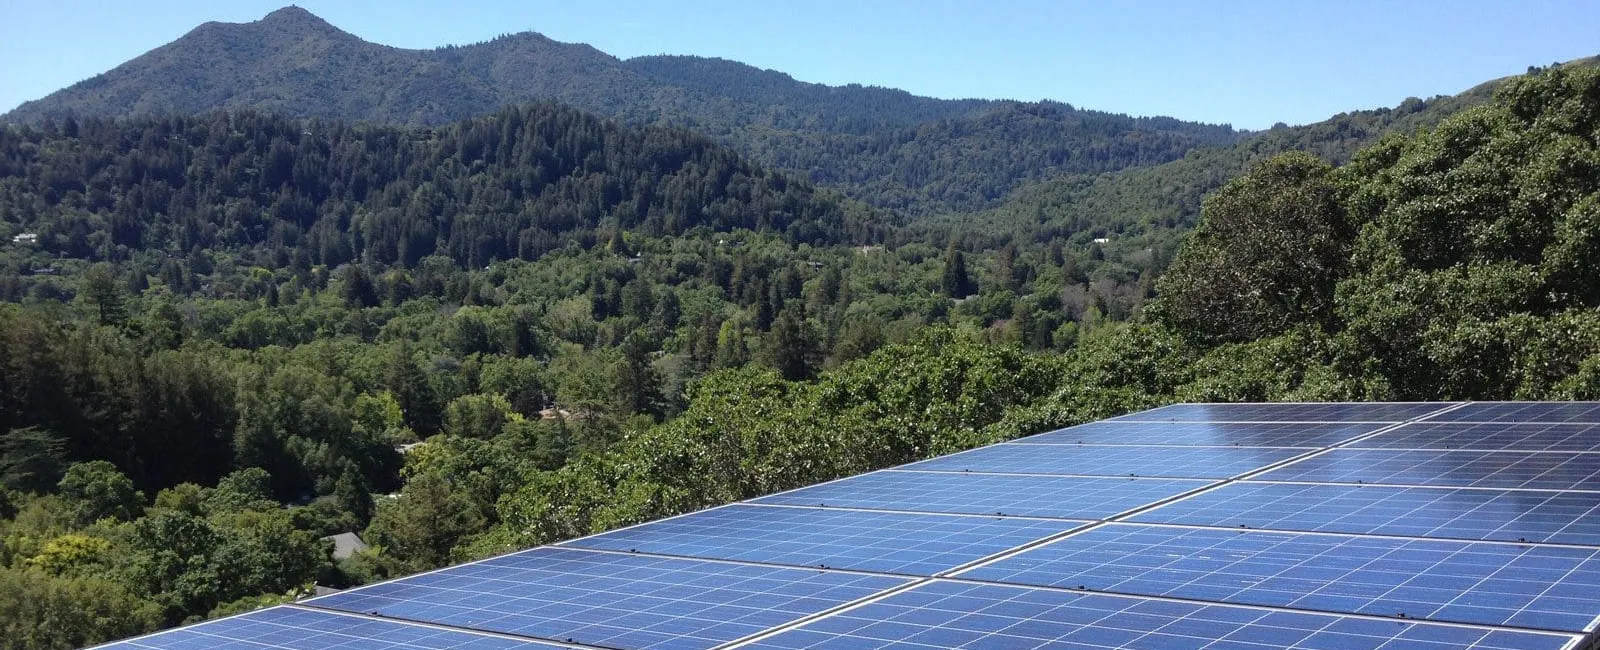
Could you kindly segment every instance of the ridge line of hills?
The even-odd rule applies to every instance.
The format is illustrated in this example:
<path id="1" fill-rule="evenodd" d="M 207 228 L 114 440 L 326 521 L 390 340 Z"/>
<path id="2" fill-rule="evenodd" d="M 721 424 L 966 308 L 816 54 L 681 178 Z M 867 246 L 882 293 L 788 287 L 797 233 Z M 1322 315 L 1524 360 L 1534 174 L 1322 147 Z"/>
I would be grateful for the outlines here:
<path id="1" fill-rule="evenodd" d="M 1165 117 L 1138 117 L 1079 109 L 1065 103 L 932 99 L 882 87 L 813 85 L 779 73 L 725 60 L 683 56 L 653 56 L 622 60 L 586 45 L 561 43 L 528 31 L 472 45 L 413 51 L 367 42 L 293 6 L 249 23 L 205 23 L 178 39 L 112 69 L 0 116 L 0 122 L 37 123 L 48 117 L 190 114 L 216 109 L 250 108 L 288 116 L 434 126 L 490 113 L 509 103 L 550 99 L 635 125 L 670 124 L 707 134 L 764 164 L 793 172 L 879 206 L 916 214 L 971 210 L 995 205 L 1019 183 L 1066 173 L 1096 173 L 1175 160 L 1196 147 L 1233 144 L 1243 135 L 1229 126 L 1192 123 Z"/>

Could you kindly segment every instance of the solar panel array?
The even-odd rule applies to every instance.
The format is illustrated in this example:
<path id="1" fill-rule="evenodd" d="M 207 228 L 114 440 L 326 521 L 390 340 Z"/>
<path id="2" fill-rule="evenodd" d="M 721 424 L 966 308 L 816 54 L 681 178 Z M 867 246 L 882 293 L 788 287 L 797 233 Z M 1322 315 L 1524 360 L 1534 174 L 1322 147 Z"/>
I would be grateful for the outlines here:
<path id="1" fill-rule="evenodd" d="M 1447 650 L 1590 650 L 1600 618 L 1600 403 L 1179 404 L 773 495 L 104 646 L 109 649 L 342 650 L 579 648 L 704 650 L 728 648 L 1120 648 L 1154 650 Z"/>

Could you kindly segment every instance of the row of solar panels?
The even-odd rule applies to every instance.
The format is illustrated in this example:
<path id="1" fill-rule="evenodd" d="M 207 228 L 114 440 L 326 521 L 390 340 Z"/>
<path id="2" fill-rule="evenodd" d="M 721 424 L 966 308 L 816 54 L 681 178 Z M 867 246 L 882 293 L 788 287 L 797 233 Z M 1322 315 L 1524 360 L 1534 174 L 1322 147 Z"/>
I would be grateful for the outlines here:
<path id="1" fill-rule="evenodd" d="M 944 647 L 1214 649 L 1574 649 L 1586 646 L 1600 613 L 1600 403 L 1474 403 L 1470 404 L 1307 404 L 1175 405 L 433 572 L 116 644 L 110 648 L 344 648 L 365 650 L 574 646 L 608 648 L 775 648 Z"/>

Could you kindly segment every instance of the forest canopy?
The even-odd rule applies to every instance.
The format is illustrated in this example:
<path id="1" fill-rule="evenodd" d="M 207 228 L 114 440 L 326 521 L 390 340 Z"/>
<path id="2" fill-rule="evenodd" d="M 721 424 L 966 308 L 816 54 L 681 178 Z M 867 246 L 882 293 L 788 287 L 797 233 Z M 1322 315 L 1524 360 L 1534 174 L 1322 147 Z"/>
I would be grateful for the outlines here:
<path id="1" fill-rule="evenodd" d="M 1262 159 L 1205 199 L 1197 227 L 1170 261 L 1148 240 L 1053 236 L 998 238 L 970 231 L 904 229 L 877 210 L 764 169 L 685 131 L 627 128 L 554 105 L 534 105 L 431 130 L 279 119 L 248 112 L 123 121 L 77 120 L 0 131 L 0 486 L 0 627 L 22 648 L 66 648 L 296 598 L 313 585 L 347 586 L 808 484 L 1173 401 L 1600 399 L 1600 71 L 1557 67 L 1506 82 L 1490 100 L 1417 133 L 1389 135 L 1340 165 L 1299 152 Z M 335 560 L 326 535 L 358 531 L 373 547 Z"/>

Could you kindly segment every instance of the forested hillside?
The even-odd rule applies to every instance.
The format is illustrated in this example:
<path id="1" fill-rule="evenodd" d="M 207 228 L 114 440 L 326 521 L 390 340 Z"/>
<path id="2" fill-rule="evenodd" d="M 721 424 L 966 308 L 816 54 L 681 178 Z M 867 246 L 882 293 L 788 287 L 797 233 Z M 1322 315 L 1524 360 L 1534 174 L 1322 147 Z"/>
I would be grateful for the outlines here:
<path id="1" fill-rule="evenodd" d="M 876 205 L 916 213 L 973 209 L 993 204 L 1021 182 L 1066 173 L 1094 173 L 1175 160 L 1196 147 L 1232 143 L 1239 135 L 1228 127 L 1081 110 L 1062 104 L 930 99 L 891 89 L 810 84 L 734 62 L 693 57 L 651 57 L 622 61 L 584 45 L 559 43 L 533 33 L 509 35 L 475 45 L 411 51 L 365 42 L 294 6 L 247 24 L 207 23 L 176 41 L 45 98 L 23 104 L 0 120 L 34 125 L 53 118 L 188 115 L 220 109 L 249 109 L 291 117 L 316 117 L 391 124 L 438 125 L 490 113 L 507 104 L 550 99 L 633 124 L 665 124 L 687 127 L 730 145 L 755 160 L 829 186 Z"/>
<path id="2" fill-rule="evenodd" d="M 1600 70 L 1571 65 L 1500 83 L 1488 97 L 1431 102 L 1261 135 L 1254 148 L 1191 155 L 1192 185 L 1150 180 L 1164 192 L 1206 194 L 1192 235 L 1171 254 L 1187 216 L 1138 213 L 1144 186 L 1124 183 L 1101 214 L 1029 213 L 998 233 L 948 221 L 905 228 L 888 213 L 759 165 L 705 137 L 670 128 L 632 128 L 551 104 L 524 105 L 451 124 L 405 127 L 274 117 L 248 110 L 183 117 L 54 120 L 0 130 L 0 523 L 0 636 L 12 648 L 68 648 L 298 597 L 314 584 L 345 586 L 556 540 L 1177 400 L 1600 398 Z M 358 531 L 374 547 L 335 561 L 324 535 Z M 672 72 L 684 86 L 715 88 L 730 72 Z"/>
<path id="3" fill-rule="evenodd" d="M 1136 239 L 1141 244 L 1172 250 L 1198 219 L 1203 197 L 1255 165 L 1277 154 L 1292 151 L 1308 152 L 1336 165 L 1346 163 L 1353 154 L 1389 134 L 1410 134 L 1433 126 L 1453 114 L 1490 101 L 1493 90 L 1505 80 L 1495 80 L 1455 95 L 1426 99 L 1410 98 L 1395 107 L 1339 114 L 1324 121 L 1300 126 L 1281 126 L 1249 136 L 1230 146 L 1195 149 L 1177 161 L 1101 174 L 1067 174 L 1019 187 L 1001 206 L 974 214 L 947 214 L 919 222 L 920 229 L 938 232 L 979 223 L 989 232 L 1007 236 L 1046 240 L 1058 237 L 1074 237 L 1081 243 L 1095 238 Z M 1592 59 L 1567 64 L 1572 68 L 1593 65 Z"/>

